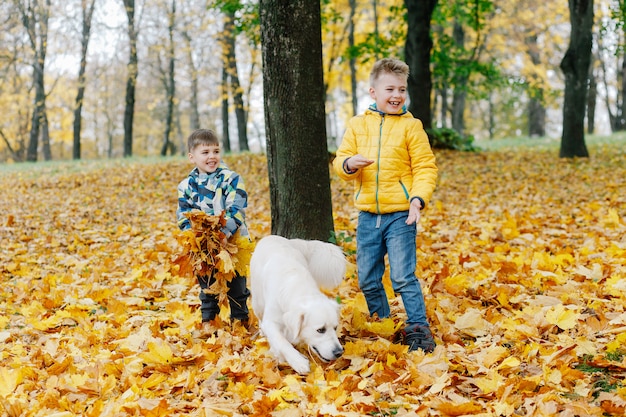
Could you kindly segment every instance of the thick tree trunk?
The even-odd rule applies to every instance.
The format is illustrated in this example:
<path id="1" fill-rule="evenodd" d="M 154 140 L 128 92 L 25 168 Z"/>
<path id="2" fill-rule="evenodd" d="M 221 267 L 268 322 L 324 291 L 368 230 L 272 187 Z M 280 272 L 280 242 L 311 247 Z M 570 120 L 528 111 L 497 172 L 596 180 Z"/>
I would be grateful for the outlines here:
<path id="1" fill-rule="evenodd" d="M 326 242 L 334 232 L 325 121 L 324 90 L 322 59 L 320 1 L 312 0 L 260 0 L 261 35 L 263 56 L 263 83 L 266 127 L 267 131 L 267 153 L 270 189 L 272 233 L 292 238 L 318 239 Z"/>
<path id="2" fill-rule="evenodd" d="M 584 122 L 587 99 L 588 81 L 589 68 L 591 60 L 593 14 L 593 0 L 569 0 L 571 31 L 570 44 L 560 66 L 565 76 L 565 85 L 563 115 L 563 129 L 559 157 L 588 157 L 589 155 L 585 142 Z"/>
<path id="3" fill-rule="evenodd" d="M 407 11 L 408 28 L 405 49 L 405 59 L 410 68 L 410 73 L 408 81 L 408 90 L 410 98 L 409 111 L 417 118 L 421 120 L 425 128 L 430 128 L 432 124 L 431 107 L 431 96 L 432 84 L 430 66 L 430 59 L 433 43 L 430 35 L 431 19 L 432 14 L 437 4 L 437 0 L 404 0 Z"/>

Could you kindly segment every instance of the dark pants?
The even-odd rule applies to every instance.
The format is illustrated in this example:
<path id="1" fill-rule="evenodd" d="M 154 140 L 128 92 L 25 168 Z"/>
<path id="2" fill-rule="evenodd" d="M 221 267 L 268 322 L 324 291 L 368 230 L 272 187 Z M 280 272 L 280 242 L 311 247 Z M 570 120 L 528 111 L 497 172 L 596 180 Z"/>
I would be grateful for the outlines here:
<path id="1" fill-rule="evenodd" d="M 247 304 L 247 300 L 250 294 L 246 284 L 246 277 L 238 274 L 228 283 L 228 292 L 227 292 L 231 313 L 231 319 L 242 320 L 247 320 L 249 315 Z M 209 280 L 204 277 L 198 277 L 198 282 L 201 288 L 200 294 L 202 322 L 213 320 L 219 314 L 220 310 L 217 294 L 209 294 L 203 291 L 215 282 L 214 276 Z"/>

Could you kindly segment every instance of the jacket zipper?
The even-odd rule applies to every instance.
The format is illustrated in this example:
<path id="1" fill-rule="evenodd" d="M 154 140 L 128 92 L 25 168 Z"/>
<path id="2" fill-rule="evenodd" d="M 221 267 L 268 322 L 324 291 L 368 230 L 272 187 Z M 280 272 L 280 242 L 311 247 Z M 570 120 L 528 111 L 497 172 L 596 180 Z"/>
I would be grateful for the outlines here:
<path id="1" fill-rule="evenodd" d="M 381 113 L 381 120 L 379 128 L 378 148 L 377 161 L 376 184 L 375 194 L 376 208 L 377 213 L 380 214 L 379 193 L 379 185 L 380 163 L 380 158 L 382 143 L 382 134 L 383 126 L 385 119 L 385 115 Z"/>

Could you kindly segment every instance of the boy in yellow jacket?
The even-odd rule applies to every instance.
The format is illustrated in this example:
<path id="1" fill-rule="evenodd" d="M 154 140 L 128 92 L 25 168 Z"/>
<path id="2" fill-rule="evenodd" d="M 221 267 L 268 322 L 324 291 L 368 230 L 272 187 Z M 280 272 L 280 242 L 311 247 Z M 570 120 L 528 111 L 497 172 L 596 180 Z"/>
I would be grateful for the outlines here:
<path id="1" fill-rule="evenodd" d="M 355 184 L 354 204 L 359 211 L 357 230 L 357 265 L 359 285 L 366 299 L 370 315 L 384 318 L 390 316 L 390 309 L 382 281 L 385 268 L 384 256 L 388 255 L 392 285 L 395 292 L 400 294 L 406 311 L 405 341 L 411 351 L 421 349 L 429 353 L 434 350 L 435 344 L 426 315 L 424 299 L 420 283 L 415 275 L 416 263 L 416 225 L 420 219 L 421 211 L 429 201 L 435 188 L 437 176 L 436 161 L 422 123 L 406 110 L 407 86 L 409 67 L 403 61 L 387 58 L 376 62 L 371 72 L 369 94 L 376 101 L 363 114 L 355 116 L 350 120 L 333 164 L 335 170 L 340 177 Z"/>

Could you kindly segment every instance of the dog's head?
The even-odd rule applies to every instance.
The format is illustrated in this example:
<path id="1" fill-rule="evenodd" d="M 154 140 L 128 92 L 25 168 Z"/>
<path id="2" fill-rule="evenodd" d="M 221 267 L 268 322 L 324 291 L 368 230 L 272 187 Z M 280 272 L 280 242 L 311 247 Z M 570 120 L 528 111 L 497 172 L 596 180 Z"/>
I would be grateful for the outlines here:
<path id="1" fill-rule="evenodd" d="M 300 306 L 300 310 L 296 313 L 290 313 L 284 317 L 284 321 L 291 340 L 295 343 L 301 342 L 306 344 L 308 348 L 316 354 L 322 361 L 327 362 L 337 359 L 343 354 L 343 348 L 340 343 L 337 336 L 337 330 L 339 323 L 339 304 L 335 301 L 325 297 L 323 298 L 317 298 Z"/>

